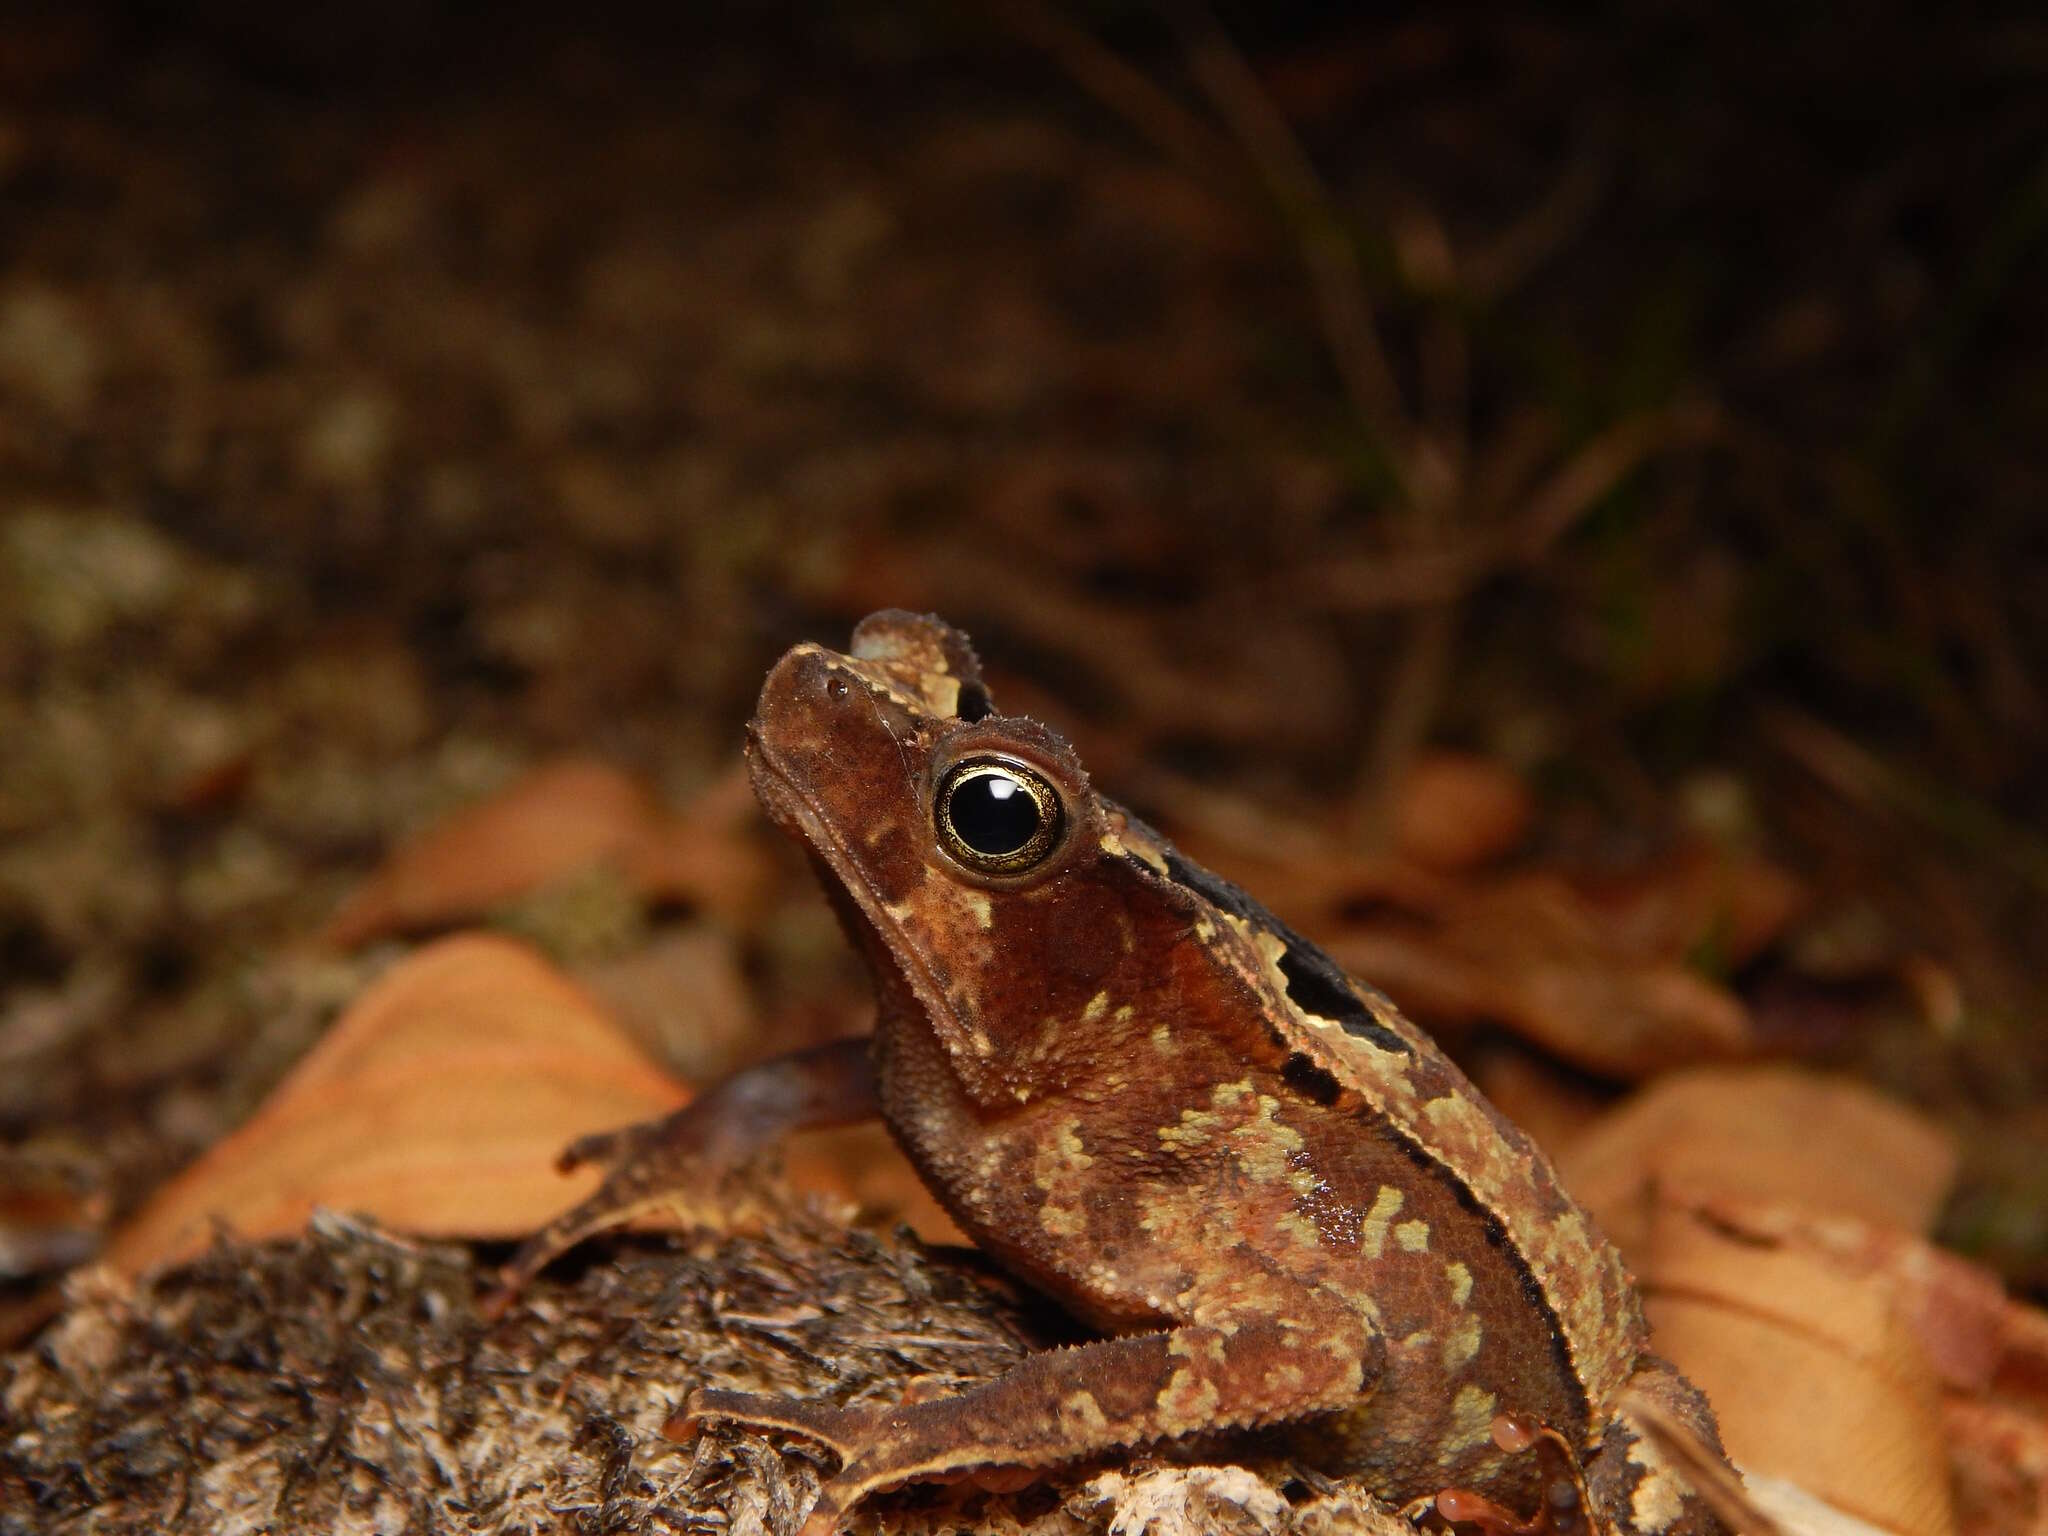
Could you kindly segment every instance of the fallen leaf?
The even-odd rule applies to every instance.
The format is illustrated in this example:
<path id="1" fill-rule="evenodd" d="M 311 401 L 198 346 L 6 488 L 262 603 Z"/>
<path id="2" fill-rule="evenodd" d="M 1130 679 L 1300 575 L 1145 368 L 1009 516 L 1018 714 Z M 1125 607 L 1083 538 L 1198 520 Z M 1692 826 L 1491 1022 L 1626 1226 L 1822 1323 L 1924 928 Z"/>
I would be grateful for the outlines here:
<path id="1" fill-rule="evenodd" d="M 1635 1262 L 1656 1347 L 1709 1395 L 1731 1457 L 1745 1469 L 1792 1481 L 1840 1510 L 1903 1536 L 1947 1536 L 1955 1530 L 1941 1402 L 1936 1378 L 1912 1331 L 1897 1317 L 1887 1285 L 1875 1276 L 1848 1274 L 1822 1257 L 1727 1230 L 1691 1209 L 1660 1203 Z"/>
<path id="2" fill-rule="evenodd" d="M 321 941 L 344 950 L 389 934 L 426 932 L 477 919 L 501 905 L 601 864 L 615 864 L 642 898 L 686 901 L 727 915 L 745 914 L 759 904 L 772 874 L 766 855 L 750 831 L 756 818 L 743 774 L 727 774 L 681 814 L 665 811 L 646 787 L 609 764 L 585 759 L 566 759 L 539 767 L 495 795 L 455 814 L 399 847 L 325 926 Z"/>
<path id="3" fill-rule="evenodd" d="M 1999 1276 L 1908 1232 L 1832 1211 L 1823 1212 L 1796 1205 L 1719 1195 L 1695 1202 L 1703 1216 L 1748 1239 L 1817 1257 L 1844 1274 L 1881 1279 L 1897 1313 L 1909 1325 L 1944 1389 L 1970 1395 L 1986 1395 L 2002 1377 L 2016 1385 L 2043 1362 L 2042 1314 L 2011 1301 Z"/>
<path id="4" fill-rule="evenodd" d="M 460 935 L 429 945 L 393 968 L 357 1000 L 244 1124 L 156 1194 L 115 1236 L 105 1256 L 129 1274 L 190 1255 L 206 1244 L 216 1222 L 254 1239 L 298 1231 L 317 1205 L 367 1213 L 387 1225 L 423 1234 L 488 1238 L 522 1237 L 595 1186 L 596 1172 L 564 1178 L 553 1170 L 559 1149 L 579 1135 L 667 1113 L 688 1097 L 684 1085 L 649 1062 L 585 994 L 525 946 L 494 936 Z"/>
<path id="5" fill-rule="evenodd" d="M 1472 755 L 1439 750 L 1422 754 L 1409 768 L 1393 801 L 1393 842 L 1398 853 L 1425 867 L 1444 872 L 1466 871 L 1496 860 L 1520 846 L 1533 818 L 1533 801 L 1521 777 L 1499 763 Z"/>
<path id="6" fill-rule="evenodd" d="M 1564 1060 L 1602 1075 L 1630 1080 L 1691 1062 L 1738 1056 L 1754 1047 L 1747 1011 L 1733 994 L 1671 956 L 1644 955 L 1617 940 L 1597 908 L 1559 875 L 1527 873 L 1448 888 L 1428 912 L 1376 904 L 1328 934 L 1327 948 L 1349 970 L 1384 990 L 1403 1008 L 1431 1024 L 1497 1022 Z"/>
<path id="7" fill-rule="evenodd" d="M 1576 882 L 1580 894 L 1599 919 L 1608 942 L 1620 951 L 1648 957 L 1691 958 L 1725 973 L 1749 962 L 1784 934 L 1808 903 L 1804 886 L 1789 873 L 1756 854 L 1706 841 L 1692 841 L 1625 875 Z"/>
<path id="8" fill-rule="evenodd" d="M 1791 1481 L 1755 1473 L 1746 1473 L 1745 1482 L 1749 1495 L 1766 1514 L 1778 1522 L 1785 1536 L 1886 1536 L 1883 1529 L 1838 1510 Z"/>
<path id="9" fill-rule="evenodd" d="M 651 1057 L 671 1064 L 689 1082 L 711 1082 L 764 1053 L 763 1025 L 740 968 L 735 939 L 721 924 L 699 923 L 661 934 L 626 953 L 574 969 L 575 978 L 590 990 Z M 790 1048 L 816 1042 L 810 1039 L 790 1039 Z"/>
<path id="10" fill-rule="evenodd" d="M 1949 1136 L 1917 1113 L 1854 1081 L 1786 1066 L 1697 1068 L 1668 1076 L 1634 1094 L 1558 1154 L 1559 1173 L 1626 1255 L 1634 1256 L 1644 1242 L 1654 1197 L 1718 1196 L 1784 1202 L 1915 1232 L 1927 1230 L 1954 1178 L 1957 1154 Z"/>
<path id="11" fill-rule="evenodd" d="M 1100 1515 L 1107 1513 L 1109 1536 L 1253 1536 L 1282 1528 L 1289 1506 L 1272 1487 L 1245 1468 L 1233 1466 L 1169 1467 L 1133 1473 L 1111 1472 L 1098 1477 L 1075 1495 L 1073 1502 Z"/>

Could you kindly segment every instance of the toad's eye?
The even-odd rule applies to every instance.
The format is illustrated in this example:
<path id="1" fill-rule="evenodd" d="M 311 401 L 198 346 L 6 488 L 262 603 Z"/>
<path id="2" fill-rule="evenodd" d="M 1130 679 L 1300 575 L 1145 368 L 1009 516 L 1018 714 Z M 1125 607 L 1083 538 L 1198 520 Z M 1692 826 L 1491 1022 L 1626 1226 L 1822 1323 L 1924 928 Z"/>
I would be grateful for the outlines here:
<path id="1" fill-rule="evenodd" d="M 947 853 L 967 869 L 993 877 L 1025 874 L 1046 861 L 1058 844 L 1065 818 L 1059 793 L 1041 773 L 1008 758 L 971 758 L 956 765 L 944 777 L 935 800 L 934 817 L 939 840 Z"/>

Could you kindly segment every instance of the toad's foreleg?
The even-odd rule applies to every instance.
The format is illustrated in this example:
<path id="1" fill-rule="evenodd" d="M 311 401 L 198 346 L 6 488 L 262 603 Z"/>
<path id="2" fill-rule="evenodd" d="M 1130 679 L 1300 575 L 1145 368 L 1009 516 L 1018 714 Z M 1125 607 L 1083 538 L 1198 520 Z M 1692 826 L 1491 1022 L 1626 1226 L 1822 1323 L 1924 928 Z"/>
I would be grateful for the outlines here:
<path id="1" fill-rule="evenodd" d="M 714 1390 L 694 1393 L 681 1423 L 719 1418 L 790 1431 L 823 1442 L 843 1460 L 804 1527 L 804 1536 L 828 1536 L 841 1514 L 870 1492 L 917 1478 L 947 1478 L 995 1468 L 1037 1468 L 1201 1431 L 1256 1427 L 1341 1407 L 1356 1401 L 1379 1378 L 1385 1353 L 1377 1329 L 1354 1305 L 1274 1277 L 1275 1292 L 1256 1309 L 1193 1319 L 1171 1330 L 1120 1337 L 1034 1354 L 994 1379 L 955 1394 L 891 1406 L 848 1406 Z"/>
<path id="2" fill-rule="evenodd" d="M 549 1262 L 588 1237 L 686 1197 L 709 1198 L 728 1174 L 757 1158 L 793 1131 L 872 1120 L 880 1114 L 870 1041 L 855 1037 L 775 1058 L 734 1074 L 664 1119 L 583 1138 L 564 1150 L 559 1163 L 565 1172 L 592 1161 L 609 1165 L 608 1177 L 592 1195 L 560 1215 L 523 1244 L 504 1268 L 491 1305 L 498 1311 Z"/>

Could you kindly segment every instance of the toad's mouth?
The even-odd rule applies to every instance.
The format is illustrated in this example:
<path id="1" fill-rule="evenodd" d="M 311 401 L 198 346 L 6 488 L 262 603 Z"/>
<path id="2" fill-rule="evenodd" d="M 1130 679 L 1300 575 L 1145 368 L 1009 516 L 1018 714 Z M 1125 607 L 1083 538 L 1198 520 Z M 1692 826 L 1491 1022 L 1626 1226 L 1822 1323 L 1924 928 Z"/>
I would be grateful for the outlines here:
<path id="1" fill-rule="evenodd" d="M 908 941 L 902 921 L 893 916 L 852 849 L 837 835 L 807 792 L 776 764 L 772 751 L 750 734 L 747 753 L 752 789 L 771 821 L 803 844 L 832 907 L 871 970 L 884 1008 L 896 1000 L 911 1000 L 942 1036 L 965 1041 L 970 1034 L 915 944 Z"/>

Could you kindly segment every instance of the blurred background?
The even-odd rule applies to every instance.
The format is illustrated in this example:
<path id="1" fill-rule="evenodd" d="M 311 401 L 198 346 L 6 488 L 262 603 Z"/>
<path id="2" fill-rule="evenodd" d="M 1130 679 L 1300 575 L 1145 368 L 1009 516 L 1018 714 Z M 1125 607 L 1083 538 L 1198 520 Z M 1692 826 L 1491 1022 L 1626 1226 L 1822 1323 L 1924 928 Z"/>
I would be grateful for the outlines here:
<path id="1" fill-rule="evenodd" d="M 1848 1068 L 1933 1112 L 1966 1148 L 1943 1236 L 2038 1295 L 2048 1283 L 2048 1033 L 2041 1028 L 2048 708 L 2048 26 L 2025 10 L 1616 4 L 1544 11 L 1065 5 L 601 8 L 363 4 L 321 13 L 212 0 L 192 5 L 13 7 L 0 27 L 0 1143 L 11 1166 L 56 1169 L 95 1232 L 242 1119 L 409 933 L 455 919 L 349 908 L 392 849 L 549 764 L 600 762 L 769 863 L 766 889 L 702 868 L 651 886 L 581 874 L 476 904 L 618 998 L 651 1051 L 691 1078 L 861 1020 L 860 980 L 793 857 L 754 829 L 733 765 L 755 688 L 779 650 L 887 605 L 939 611 L 976 638 L 1000 701 L 1072 733 L 1098 781 L 1307 926 L 1535 1108 L 1599 1101 L 1668 1058 L 1773 1053 Z M 1634 1056 L 1594 1040 L 1618 988 L 1545 996 L 1514 938 L 1585 977 L 1657 968 Z"/>

